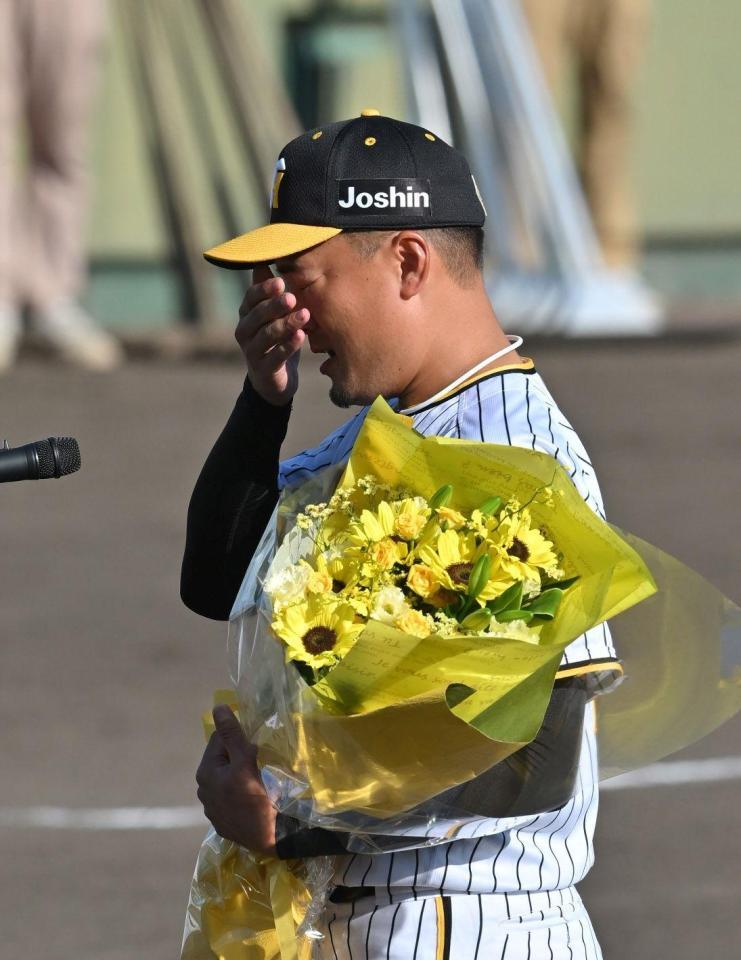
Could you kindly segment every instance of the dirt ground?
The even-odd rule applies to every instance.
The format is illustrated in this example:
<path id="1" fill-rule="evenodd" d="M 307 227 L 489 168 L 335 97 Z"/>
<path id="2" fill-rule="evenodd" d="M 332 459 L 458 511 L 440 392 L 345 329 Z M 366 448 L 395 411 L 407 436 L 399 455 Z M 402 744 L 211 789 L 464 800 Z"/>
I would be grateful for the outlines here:
<path id="1" fill-rule="evenodd" d="M 193 775 L 201 750 L 200 713 L 225 678 L 225 627 L 190 614 L 179 602 L 178 581 L 187 503 L 195 477 L 241 386 L 239 363 L 132 363 L 111 376 L 95 376 L 30 359 L 0 380 L 0 433 L 14 445 L 51 435 L 74 435 L 80 442 L 84 468 L 61 482 L 4 484 L 0 491 L 2 642 L 0 646 L 2 809 L 46 805 L 57 807 L 191 806 L 196 803 Z M 741 418 L 741 341 L 726 337 L 707 342 L 698 340 L 610 343 L 531 343 L 526 345 L 559 403 L 580 433 L 596 465 L 610 518 L 682 559 L 740 603 L 741 537 Z M 741 783 L 728 781 L 605 793 L 602 799 L 595 866 L 582 888 L 607 958 L 694 960 L 700 955 L 721 960 L 738 956 L 738 910 L 741 882 L 734 842 L 741 826 Z M 0 827 L 0 956 L 38 960 L 170 960 L 177 956 L 190 875 L 203 829 L 94 831 Z M 289 453 L 314 442 L 346 416 L 326 400 L 326 384 L 308 359 L 285 450 Z M 739 725 L 734 721 L 685 756 L 737 756 Z"/>

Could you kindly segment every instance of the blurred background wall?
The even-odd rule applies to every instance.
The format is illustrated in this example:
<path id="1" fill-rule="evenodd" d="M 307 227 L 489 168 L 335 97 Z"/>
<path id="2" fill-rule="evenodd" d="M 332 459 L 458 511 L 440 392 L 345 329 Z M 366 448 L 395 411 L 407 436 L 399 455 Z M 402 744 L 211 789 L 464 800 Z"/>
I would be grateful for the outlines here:
<path id="1" fill-rule="evenodd" d="M 690 316 L 724 308 L 732 313 L 741 303 L 741 190 L 738 183 L 738 158 L 741 154 L 741 115 L 737 102 L 741 71 L 737 50 L 741 27 L 738 0 L 716 0 L 709 6 L 690 0 L 653 0 L 650 33 L 636 87 L 636 126 L 631 154 L 643 244 L 642 271 L 650 283 Z M 100 323 L 124 333 L 145 333 L 164 328 L 184 312 L 147 138 L 147 125 L 126 36 L 136 0 L 119 0 L 112 22 L 107 63 L 98 108 L 95 143 L 96 188 L 89 232 L 92 273 L 87 303 Z M 308 0 L 241 0 L 252 41 L 284 80 L 303 126 L 351 116 L 367 105 L 403 119 L 407 112 L 399 45 L 384 0 L 354 0 L 321 4 Z M 163 76 L 163 85 L 177 83 L 184 107 L 168 106 L 176 130 L 191 131 L 181 137 L 179 150 L 196 193 L 206 193 L 207 149 L 195 151 L 193 137 L 219 144 L 217 153 L 233 183 L 243 183 L 235 209 L 239 232 L 262 222 L 265 201 L 244 174 L 242 147 L 229 128 L 211 48 L 197 17 L 180 5 L 180 79 Z M 230 324 L 239 275 L 217 277 L 218 313 Z M 567 76 L 557 99 L 567 132 L 573 132 L 576 108 L 572 78 Z M 156 45 L 167 42 L 163 33 L 147 53 L 152 68 L 168 73 Z M 216 223 L 205 229 L 210 243 L 224 239 Z M 206 197 L 192 197 L 196 206 L 201 200 L 208 220 Z"/>
<path id="2" fill-rule="evenodd" d="M 0 881 L 0 955 L 43 960 L 172 958 L 177 952 L 193 862 L 204 831 L 193 778 L 202 747 L 199 713 L 225 681 L 225 627 L 187 612 L 177 595 L 187 504 L 195 478 L 242 385 L 243 367 L 231 334 L 245 276 L 207 267 L 215 319 L 225 335 L 224 363 L 129 363 L 105 377 L 29 358 L 0 377 L 4 432 L 13 443 L 70 432 L 81 440 L 83 470 L 58 484 L 3 485 L 1 712 L 6 745 L 0 756 L 0 838 L 7 869 Z M 110 0 L 112 20 L 95 126 L 95 194 L 88 232 L 93 274 L 86 298 L 97 322 L 132 340 L 170 335 L 175 320 L 193 319 L 178 263 L 153 135 L 151 86 L 158 90 L 159 131 L 167 131 L 169 165 L 204 246 L 224 239 L 219 204 L 228 193 L 235 234 L 263 222 L 273 163 L 281 146 L 278 82 L 252 58 L 260 58 L 284 80 L 304 124 L 349 117 L 368 106 L 401 118 L 407 115 L 402 56 L 384 1 L 332 4 L 291 0 Z M 739 603 L 741 519 L 738 503 L 741 423 L 729 413 L 741 399 L 741 338 L 695 338 L 684 342 L 662 337 L 605 342 L 550 341 L 534 345 L 538 368 L 585 440 L 599 472 L 610 517 L 690 564 Z M 714 311 L 724 311 L 737 332 L 741 315 L 741 191 L 738 186 L 741 7 L 738 0 L 652 0 L 652 25 L 638 80 L 632 160 L 643 239 L 642 272 L 704 332 Z M 641 960 L 738 957 L 739 872 L 728 841 L 740 831 L 738 719 L 677 759 L 712 759 L 723 783 L 708 777 L 645 789 L 605 792 L 599 821 L 597 865 L 583 890 L 607 957 Z M 230 3 L 240 10 L 246 39 L 237 37 L 236 74 L 258 73 L 250 102 L 268 169 L 261 182 L 249 172 L 254 160 L 225 103 L 223 78 L 204 16 Z M 310 354 L 302 362 L 302 385 L 284 450 L 289 455 L 313 444 L 346 417 L 326 402 L 326 383 Z M 557 100 L 572 140 L 577 112 L 574 75 L 566 77 Z M 173 829 L 150 829 L 152 807 Z"/>

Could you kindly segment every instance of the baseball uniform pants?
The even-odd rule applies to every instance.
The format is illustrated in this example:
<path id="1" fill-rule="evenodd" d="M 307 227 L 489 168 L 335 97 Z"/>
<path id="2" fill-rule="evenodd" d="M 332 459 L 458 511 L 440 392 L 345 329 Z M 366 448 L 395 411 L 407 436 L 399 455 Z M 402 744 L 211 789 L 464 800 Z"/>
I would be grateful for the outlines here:
<path id="1" fill-rule="evenodd" d="M 563 890 L 528 893 L 481 895 L 422 896 L 390 903 L 386 890 L 347 904 L 329 904 L 318 955 L 323 960 L 449 960 L 603 960 L 589 916 L 576 889 L 570 887 Z M 393 890 L 394 895 L 405 896 L 405 892 Z"/>

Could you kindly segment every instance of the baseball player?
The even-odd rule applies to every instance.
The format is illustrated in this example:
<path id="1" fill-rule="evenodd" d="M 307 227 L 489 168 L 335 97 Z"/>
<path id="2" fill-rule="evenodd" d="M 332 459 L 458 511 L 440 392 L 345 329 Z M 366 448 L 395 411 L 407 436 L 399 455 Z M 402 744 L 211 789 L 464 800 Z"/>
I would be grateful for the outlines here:
<path id="1" fill-rule="evenodd" d="M 515 445 L 546 453 L 561 463 L 588 504 L 604 517 L 599 487 L 586 450 L 530 359 L 517 352 L 522 341 L 501 331 L 481 275 L 484 209 L 465 158 L 426 129 L 365 111 L 358 118 L 313 129 L 288 144 L 281 153 L 272 190 L 270 224 L 207 251 L 207 259 L 226 268 L 254 267 L 253 282 L 243 301 L 236 336 L 248 364 L 244 388 L 197 481 L 190 505 L 181 591 L 185 604 L 206 617 L 227 619 L 245 570 L 282 488 L 347 458 L 371 402 L 380 393 L 422 433 Z M 274 811 L 260 779 L 254 750 L 228 707 L 215 709 L 216 729 L 198 770 L 199 798 L 218 833 L 249 848 L 287 858 L 335 855 L 334 884 L 317 953 L 325 960 L 535 959 L 593 960 L 602 954 L 576 886 L 594 862 L 593 837 L 598 802 L 593 697 L 614 684 L 621 671 L 607 628 L 602 624 L 575 640 L 565 651 L 546 718 L 536 740 L 513 758 L 440 798 L 447 809 L 468 812 L 462 819 L 438 819 L 421 830 L 417 823 L 377 824 L 372 839 L 311 828 Z M 298 353 L 307 340 L 311 351 L 327 355 L 319 370 L 329 379 L 332 402 L 361 409 L 318 446 L 280 463 L 280 452 L 298 383 Z"/>

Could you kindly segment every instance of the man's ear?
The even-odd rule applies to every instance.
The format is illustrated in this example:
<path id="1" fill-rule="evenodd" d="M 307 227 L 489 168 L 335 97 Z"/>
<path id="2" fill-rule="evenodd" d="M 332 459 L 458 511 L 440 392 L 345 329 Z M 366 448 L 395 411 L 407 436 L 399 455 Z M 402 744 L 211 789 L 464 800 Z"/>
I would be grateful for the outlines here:
<path id="1" fill-rule="evenodd" d="M 420 292 L 428 277 L 431 259 L 430 246 L 423 234 L 415 231 L 402 231 L 394 236 L 392 243 L 399 270 L 399 291 L 402 299 L 409 300 Z"/>

